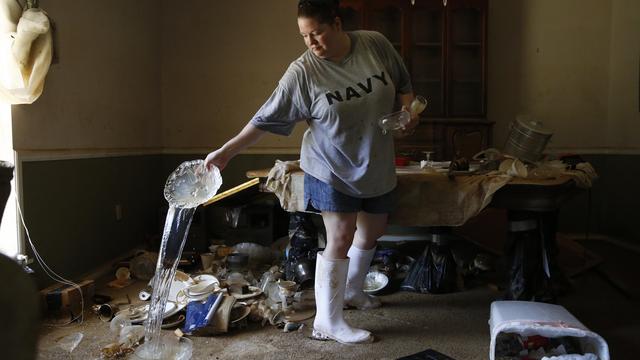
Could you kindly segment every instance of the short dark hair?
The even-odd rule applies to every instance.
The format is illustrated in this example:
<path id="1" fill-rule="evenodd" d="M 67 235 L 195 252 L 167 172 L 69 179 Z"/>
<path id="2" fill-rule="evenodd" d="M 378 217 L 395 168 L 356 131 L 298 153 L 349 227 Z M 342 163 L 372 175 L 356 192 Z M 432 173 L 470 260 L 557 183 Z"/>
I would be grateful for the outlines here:
<path id="1" fill-rule="evenodd" d="M 332 24 L 337 16 L 339 18 L 339 0 L 300 0 L 298 4 L 298 18 L 304 17 L 307 18 L 313 18 L 320 23 L 328 24 Z"/>

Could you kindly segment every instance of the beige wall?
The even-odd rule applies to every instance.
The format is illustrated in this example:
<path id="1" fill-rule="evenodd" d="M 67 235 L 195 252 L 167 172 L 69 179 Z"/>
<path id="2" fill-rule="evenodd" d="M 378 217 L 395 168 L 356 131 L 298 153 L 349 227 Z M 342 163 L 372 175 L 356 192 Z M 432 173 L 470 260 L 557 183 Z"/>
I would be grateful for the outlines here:
<path id="1" fill-rule="evenodd" d="M 162 19 L 162 41 L 163 47 L 162 84 L 163 142 L 168 151 L 179 149 L 210 149 L 220 146 L 239 131 L 255 113 L 276 87 L 278 81 L 290 63 L 304 51 L 304 45 L 298 31 L 296 20 L 296 0 L 283 0 L 271 1 L 257 0 L 235 1 L 190 1 L 187 7 L 183 1 L 173 0 L 163 0 L 164 11 Z M 297 126 L 295 133 L 288 137 L 269 135 L 253 148 L 266 152 L 277 151 L 287 148 L 297 151 L 304 126 Z"/>
<path id="2" fill-rule="evenodd" d="M 608 120 L 606 128 L 606 146 L 620 151 L 629 150 L 634 151 L 640 148 L 640 73 L 640 0 L 613 0 L 612 12 L 611 40 L 609 66 L 609 97 Z"/>
<path id="3" fill-rule="evenodd" d="M 495 122 L 495 144 L 500 148 L 506 138 L 508 125 L 519 113 L 528 113 L 543 121 L 554 133 L 550 149 L 558 151 L 599 152 L 613 153 L 640 150 L 640 142 L 632 140 L 640 135 L 640 119 L 638 107 L 638 77 L 640 37 L 640 2 L 632 0 L 529 0 L 525 1 L 491 0 L 490 4 L 489 25 L 489 92 L 488 117 Z"/>
<path id="4" fill-rule="evenodd" d="M 632 0 L 491 0 L 489 18 L 489 89 L 488 118 L 495 121 L 495 145 L 501 147 L 507 135 L 508 124 L 520 113 L 533 114 L 555 132 L 550 148 L 557 151 L 600 152 L 610 153 L 640 150 L 633 141 L 640 130 L 638 106 L 638 50 L 640 2 Z M 303 50 L 294 21 L 295 0 L 269 2 L 247 1 L 239 3 L 213 4 L 206 2 L 190 7 L 173 6 L 174 1 L 165 1 L 165 8 L 175 8 L 173 12 L 165 11 L 163 23 L 163 93 L 164 145 L 167 149 L 217 147 L 240 129 L 270 93 L 289 62 Z M 273 136 L 256 145 L 253 150 L 270 152 L 283 147 L 297 150 L 303 126 L 298 126 L 295 134 L 288 138 Z M 204 46 L 192 33 L 201 34 L 204 42 L 211 41 L 216 45 Z M 184 55 L 193 54 L 193 59 Z"/>
<path id="5" fill-rule="evenodd" d="M 273 90 L 288 64 L 304 50 L 295 21 L 295 0 L 251 0 L 232 2 L 197 0 L 130 1 L 124 0 L 82 2 L 67 0 L 43 0 L 42 5 L 56 22 L 60 62 L 52 66 L 43 95 L 34 105 L 14 107 L 14 143 L 17 150 L 98 149 L 148 149 L 169 152 L 202 152 L 218 146 L 242 128 Z M 489 16 L 489 76 L 488 117 L 495 122 L 495 144 L 500 147 L 506 137 L 508 124 L 520 113 L 534 114 L 555 132 L 551 148 L 610 153 L 638 151 L 640 124 L 638 106 L 638 74 L 640 51 L 640 0 L 491 0 Z M 255 152 L 298 151 L 303 125 L 291 137 L 269 136 L 251 150 Z"/>
<path id="6" fill-rule="evenodd" d="M 57 150 L 86 151 L 122 149 L 161 148 L 160 79 L 159 17 L 160 11 L 154 0 L 132 1 L 126 0 L 93 1 L 61 0 L 41 0 L 40 4 L 55 22 L 59 63 L 53 65 L 47 77 L 43 95 L 33 105 L 13 106 L 14 146 L 17 150 Z"/>

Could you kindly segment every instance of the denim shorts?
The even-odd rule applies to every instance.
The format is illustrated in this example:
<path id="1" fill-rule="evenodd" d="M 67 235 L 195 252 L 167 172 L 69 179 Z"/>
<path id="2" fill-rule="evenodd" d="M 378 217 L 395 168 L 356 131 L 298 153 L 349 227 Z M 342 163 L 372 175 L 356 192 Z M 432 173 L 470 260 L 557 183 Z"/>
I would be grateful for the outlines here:
<path id="1" fill-rule="evenodd" d="M 336 190 L 331 186 L 321 181 L 310 175 L 305 173 L 304 182 L 304 199 L 307 211 L 317 212 L 321 212 L 325 211 L 330 212 L 351 213 L 363 211 L 368 213 L 377 214 L 383 214 L 390 213 L 393 209 L 395 205 L 395 191 L 391 191 L 385 194 L 379 196 L 368 198 L 358 198 L 347 195 Z"/>

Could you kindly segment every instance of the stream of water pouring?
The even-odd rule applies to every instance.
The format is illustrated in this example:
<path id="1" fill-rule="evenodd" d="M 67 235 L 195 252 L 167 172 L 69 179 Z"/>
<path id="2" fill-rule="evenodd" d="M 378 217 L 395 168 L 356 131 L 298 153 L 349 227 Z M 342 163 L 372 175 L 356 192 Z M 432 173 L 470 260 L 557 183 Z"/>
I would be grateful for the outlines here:
<path id="1" fill-rule="evenodd" d="M 204 170 L 202 159 L 181 164 L 169 177 L 165 186 L 165 197 L 170 204 L 166 219 L 155 274 L 152 285 L 153 291 L 149 307 L 148 316 L 145 322 L 145 341 L 135 352 L 136 357 L 144 359 L 190 359 L 191 349 L 180 349 L 180 345 L 171 349 L 162 343 L 161 328 L 163 316 L 169 293 L 184 246 L 196 207 L 213 197 L 222 183 L 221 175 L 216 167 L 212 172 Z"/>
<path id="2" fill-rule="evenodd" d="M 153 290 L 149 308 L 148 317 L 145 323 L 145 341 L 136 353 L 140 357 L 147 359 L 162 359 L 161 355 L 164 353 L 161 342 L 161 327 L 163 318 L 163 314 L 167 301 L 171 285 L 185 244 L 195 208 L 178 208 L 170 206 L 167 216 L 161 245 L 159 253 L 159 260 L 156 267 L 156 271 L 152 286 Z"/>

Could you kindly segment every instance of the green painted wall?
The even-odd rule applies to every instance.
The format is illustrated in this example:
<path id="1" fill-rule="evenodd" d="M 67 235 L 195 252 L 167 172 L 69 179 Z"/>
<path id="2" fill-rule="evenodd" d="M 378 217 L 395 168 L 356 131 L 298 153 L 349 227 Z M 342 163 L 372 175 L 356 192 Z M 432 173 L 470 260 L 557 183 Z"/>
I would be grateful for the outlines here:
<path id="1" fill-rule="evenodd" d="M 164 183 L 168 175 L 183 161 L 203 158 L 205 154 L 188 155 L 154 155 L 47 161 L 31 161 L 23 163 L 23 204 L 25 220 L 37 250 L 51 268 L 65 278 L 73 279 L 92 271 L 130 250 L 150 245 L 152 250 L 156 247 L 164 224 L 161 208 L 167 205 L 163 197 Z M 276 159 L 286 160 L 298 157 L 295 155 L 238 155 L 223 172 L 223 183 L 222 191 L 246 181 L 246 170 L 272 167 Z M 53 283 L 39 266 L 34 263 L 36 281 L 41 288 Z M 122 209 L 122 219 L 117 221 L 115 207 L 119 203 Z M 33 255 L 29 248 L 29 256 Z"/>
<path id="2" fill-rule="evenodd" d="M 68 160 L 23 162 L 23 203 L 25 221 L 37 250 L 51 269 L 66 278 L 72 279 L 91 271 L 134 248 L 141 246 L 147 236 L 157 229 L 157 210 L 160 204 L 163 182 L 160 171 L 162 160 L 160 156 L 132 156 L 126 157 Z M 52 282 L 35 262 L 33 267 L 38 285 L 43 288 Z M 122 209 L 122 219 L 117 221 L 115 207 L 119 203 Z"/>
<path id="3" fill-rule="evenodd" d="M 637 185 L 637 180 L 640 176 L 640 160 L 638 155 L 583 155 L 582 157 L 591 163 L 599 174 L 599 178 L 590 190 L 584 190 L 566 203 L 561 209 L 559 216 L 559 225 L 560 231 L 569 232 L 586 233 L 588 228 L 591 233 L 607 234 L 637 245 L 640 240 L 640 228 L 637 223 L 638 207 L 640 200 L 640 189 Z"/>

